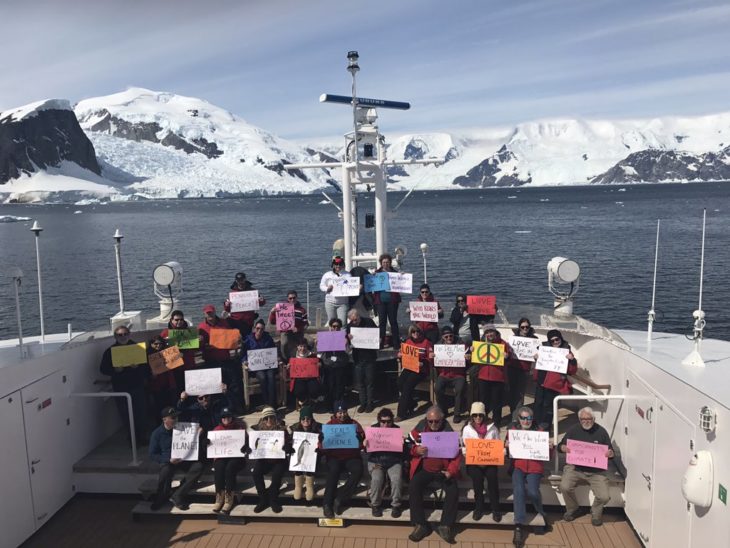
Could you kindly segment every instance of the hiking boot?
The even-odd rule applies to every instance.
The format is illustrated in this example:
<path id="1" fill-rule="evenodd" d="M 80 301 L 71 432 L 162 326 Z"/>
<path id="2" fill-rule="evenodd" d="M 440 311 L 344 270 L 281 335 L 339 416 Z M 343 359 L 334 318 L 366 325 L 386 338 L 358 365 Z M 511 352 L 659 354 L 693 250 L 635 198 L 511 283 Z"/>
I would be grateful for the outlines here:
<path id="1" fill-rule="evenodd" d="M 305 488 L 305 497 L 306 501 L 311 502 L 314 498 L 315 491 L 314 482 L 314 476 L 304 476 Z"/>
<path id="2" fill-rule="evenodd" d="M 332 506 L 325 504 L 323 507 L 323 514 L 325 518 L 329 519 L 333 519 L 335 516 Z"/>
<path id="3" fill-rule="evenodd" d="M 502 513 L 498 511 L 494 511 L 492 514 L 492 518 L 495 523 L 499 523 L 502 521 L 503 515 Z"/>
<path id="4" fill-rule="evenodd" d="M 563 520 L 567 522 L 571 522 L 575 520 L 578 516 L 577 512 L 575 513 L 566 512 L 563 517 Z"/>
<path id="5" fill-rule="evenodd" d="M 172 496 L 169 500 L 173 505 L 176 508 L 182 510 L 188 510 L 189 508 L 189 504 L 181 500 L 180 500 L 174 496 Z"/>
<path id="6" fill-rule="evenodd" d="M 483 509 L 479 508 L 475 508 L 472 515 L 472 520 L 477 521 L 481 520 L 484 515 Z"/>
<path id="7" fill-rule="evenodd" d="M 373 412 L 375 408 L 373 404 L 371 403 L 369 403 L 365 408 L 365 413 L 371 413 Z"/>
<path id="8" fill-rule="evenodd" d="M 216 513 L 220 512 L 223 506 L 224 502 L 224 491 L 220 490 L 221 491 L 216 491 L 216 493 L 215 502 L 213 506 L 212 511 Z"/>
<path id="9" fill-rule="evenodd" d="M 375 517 L 381 517 L 383 516 L 383 512 L 381 507 L 377 506 L 373 506 L 375 507 L 372 507 L 372 516 Z"/>
<path id="10" fill-rule="evenodd" d="M 525 535 L 520 525 L 515 527 L 513 538 L 513 545 L 517 548 L 523 548 L 525 541 Z"/>
<path id="11" fill-rule="evenodd" d="M 263 512 L 264 510 L 268 508 L 268 503 L 262 500 L 255 506 L 253 511 L 258 514 L 259 513 Z"/>
<path id="12" fill-rule="evenodd" d="M 458 424 L 462 422 L 462 417 L 458 414 L 454 414 L 453 418 L 453 422 L 454 424 Z"/>
<path id="13" fill-rule="evenodd" d="M 282 506 L 278 500 L 272 500 L 270 504 L 270 506 L 273 512 L 277 514 L 281 513 L 283 510 Z"/>
<path id="14" fill-rule="evenodd" d="M 342 515 L 345 509 L 343 502 L 339 499 L 335 499 L 333 508 L 336 515 Z"/>
<path id="15" fill-rule="evenodd" d="M 455 544 L 454 534 L 452 527 L 445 525 L 439 525 L 436 530 L 437 534 L 448 544 Z"/>
<path id="16" fill-rule="evenodd" d="M 230 514 L 231 511 L 235 504 L 235 496 L 233 491 L 227 490 L 224 493 L 224 503 L 221 511 L 225 514 Z"/>
<path id="17" fill-rule="evenodd" d="M 411 534 L 407 537 L 413 542 L 419 542 L 428 536 L 431 532 L 430 526 L 420 524 L 416 524 Z"/>
<path id="18" fill-rule="evenodd" d="M 393 507 L 391 511 L 391 517 L 393 518 L 397 518 L 401 517 L 402 513 L 402 509 L 399 505 L 399 507 Z"/>
<path id="19" fill-rule="evenodd" d="M 595 516 L 591 518 L 591 522 L 593 526 L 597 527 L 602 525 L 603 524 L 602 517 L 597 517 Z"/>
<path id="20" fill-rule="evenodd" d="M 304 480 L 304 476 L 300 475 L 294 475 L 294 489 L 293 496 L 294 500 L 299 500 L 303 497 Z"/>

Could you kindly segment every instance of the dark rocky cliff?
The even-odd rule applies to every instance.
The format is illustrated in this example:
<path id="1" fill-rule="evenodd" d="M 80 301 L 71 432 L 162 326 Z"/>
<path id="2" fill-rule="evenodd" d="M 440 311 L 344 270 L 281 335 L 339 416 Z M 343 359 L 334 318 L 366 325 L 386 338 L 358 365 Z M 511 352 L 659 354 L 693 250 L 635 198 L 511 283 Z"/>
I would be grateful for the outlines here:
<path id="1" fill-rule="evenodd" d="M 457 177 L 452 184 L 463 187 L 472 188 L 518 186 L 530 183 L 532 180 L 531 174 L 521 174 L 517 168 L 515 155 L 504 144 L 497 152 L 472 168 L 463 176 Z M 513 163 L 511 168 L 504 164 Z"/>

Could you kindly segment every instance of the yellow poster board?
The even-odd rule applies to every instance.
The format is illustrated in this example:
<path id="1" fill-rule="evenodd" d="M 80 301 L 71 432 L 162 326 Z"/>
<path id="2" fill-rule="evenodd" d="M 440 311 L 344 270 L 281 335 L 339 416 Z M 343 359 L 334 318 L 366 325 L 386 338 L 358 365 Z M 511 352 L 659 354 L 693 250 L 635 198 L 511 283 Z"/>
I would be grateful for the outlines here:
<path id="1" fill-rule="evenodd" d="M 126 367 L 145 364 L 147 363 L 146 345 L 145 341 L 140 343 L 116 346 L 111 347 L 112 362 L 113 368 Z"/>
<path id="2" fill-rule="evenodd" d="M 470 465 L 504 465 L 504 444 L 502 440 L 497 440 L 473 438 L 468 438 L 464 440 L 466 448 L 466 453 L 465 464 Z"/>
<path id="3" fill-rule="evenodd" d="M 504 354 L 505 348 L 503 344 L 476 341 L 472 343 L 472 352 L 471 359 L 472 363 L 477 364 L 500 366 L 504 366 Z"/>

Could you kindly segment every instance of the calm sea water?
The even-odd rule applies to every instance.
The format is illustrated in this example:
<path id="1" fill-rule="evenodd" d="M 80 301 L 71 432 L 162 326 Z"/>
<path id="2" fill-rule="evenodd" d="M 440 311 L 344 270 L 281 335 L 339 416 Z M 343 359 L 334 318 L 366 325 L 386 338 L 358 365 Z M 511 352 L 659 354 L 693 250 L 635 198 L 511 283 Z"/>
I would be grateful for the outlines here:
<path id="1" fill-rule="evenodd" d="M 449 315 L 456 292 L 496 294 L 500 303 L 522 303 L 550 309 L 553 300 L 547 288 L 546 263 L 554 256 L 570 257 L 581 265 L 582 275 L 574 312 L 607 327 L 645 329 L 651 298 L 656 222 L 661 219 L 661 228 L 655 330 L 691 333 L 692 313 L 698 303 L 702 210 L 707 207 L 707 233 L 703 307 L 707 314 L 707 337 L 730 339 L 730 284 L 726 274 L 730 259 L 730 184 L 704 183 L 681 185 L 480 190 L 444 192 L 415 192 L 389 222 L 389 248 L 402 243 L 410 250 L 404 270 L 414 272 L 414 285 L 423 281 L 423 264 L 418 245 L 428 242 L 428 281 Z M 0 215 L 29 216 L 42 224 L 41 245 L 46 333 L 64 331 L 70 321 L 75 329 L 108 327 L 108 318 L 118 310 L 113 233 L 117 227 L 123 232 L 123 262 L 126 308 L 156 315 L 157 301 L 152 291 L 152 270 L 156 265 L 175 259 L 184 267 L 183 309 L 199 321 L 203 303 L 222 304 L 235 272 L 242 270 L 271 303 L 282 299 L 289 288 L 296 288 L 304 303 L 307 280 L 311 287 L 312 309 L 323 304 L 317 283 L 328 266 L 332 242 L 342 236 L 341 224 L 332 205 L 320 204 L 321 196 L 231 200 L 189 200 L 82 206 L 64 205 L 0 205 Z M 24 334 L 39 334 L 34 238 L 28 222 L 0 223 L 0 273 L 12 265 L 24 269 L 21 297 Z M 7 276 L 0 278 L 0 338 L 17 337 L 13 286 Z M 372 195 L 360 199 L 361 213 L 373 210 Z M 390 205 L 396 204 L 403 194 L 389 194 Z M 375 234 L 368 232 L 364 239 L 371 244 Z"/>

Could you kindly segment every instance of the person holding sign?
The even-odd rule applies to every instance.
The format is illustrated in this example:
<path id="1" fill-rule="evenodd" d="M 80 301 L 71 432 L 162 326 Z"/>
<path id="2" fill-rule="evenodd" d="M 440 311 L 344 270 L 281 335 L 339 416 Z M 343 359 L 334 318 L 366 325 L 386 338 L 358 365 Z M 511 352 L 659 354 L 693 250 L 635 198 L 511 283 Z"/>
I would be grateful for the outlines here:
<path id="1" fill-rule="evenodd" d="M 466 464 L 466 471 L 472 481 L 474 493 L 475 506 L 472 518 L 478 522 L 485 514 L 484 483 L 486 479 L 489 498 L 493 519 L 497 524 L 502 520 L 499 504 L 498 465 L 470 465 Z M 499 430 L 493 422 L 488 424 L 486 418 L 486 409 L 483 403 L 475 401 L 471 406 L 469 422 L 463 427 L 461 435 L 464 455 L 466 455 L 466 439 L 500 440 Z"/>
<path id="2" fill-rule="evenodd" d="M 167 327 L 159 335 L 166 340 L 168 345 L 177 345 L 180 349 L 183 357 L 184 367 L 174 370 L 174 374 L 178 390 L 184 390 L 185 386 L 185 382 L 184 371 L 197 368 L 195 356 L 200 343 L 200 336 L 195 329 L 195 336 L 198 342 L 192 342 L 189 338 L 185 338 L 178 342 L 175 333 L 186 334 L 184 330 L 189 330 L 192 334 L 193 330 L 185 319 L 184 314 L 181 310 L 174 310 L 171 314 Z M 173 343 L 168 339 L 173 338 Z"/>
<path id="3" fill-rule="evenodd" d="M 237 474 L 243 468 L 247 448 L 245 444 L 240 448 L 240 455 L 228 458 L 215 458 L 214 463 L 216 496 L 213 511 L 229 514 L 235 504 L 235 492 L 237 488 Z M 217 431 L 246 430 L 246 422 L 237 419 L 230 408 L 222 408 L 220 423 L 212 430 Z"/>
<path id="4" fill-rule="evenodd" d="M 536 423 L 540 425 L 551 425 L 553 421 L 553 400 L 559 395 L 566 395 L 571 393 L 572 387 L 569 377 L 577 372 L 578 364 L 567 341 L 563 337 L 559 330 L 553 329 L 547 332 L 547 341 L 541 346 L 550 346 L 554 348 L 565 348 L 569 350 L 567 357 L 568 362 L 566 374 L 534 369 L 534 376 L 536 384 L 534 407 Z"/>
<path id="5" fill-rule="evenodd" d="M 513 458 L 510 466 L 512 470 L 513 498 L 513 505 L 515 529 L 513 542 L 516 547 L 523 547 L 526 535 L 522 527 L 527 524 L 526 507 L 526 497 L 530 500 L 538 513 L 542 515 L 545 525 L 537 532 L 546 533 L 550 529 L 547 516 L 543 507 L 540 489 L 540 484 L 544 471 L 544 461 L 524 458 Z M 533 413 L 529 407 L 523 406 L 518 409 L 517 416 L 517 422 L 510 425 L 509 430 L 524 430 L 543 431 L 533 420 Z M 504 447 L 509 448 L 509 431 Z"/>
<path id="6" fill-rule="evenodd" d="M 471 314 L 468 309 L 467 302 L 467 296 L 464 294 L 457 294 L 456 299 L 456 304 L 451 313 L 450 320 L 455 334 L 466 343 L 470 345 L 474 341 L 479 340 L 479 322 L 485 322 L 487 317 L 482 315 Z"/>
<path id="7" fill-rule="evenodd" d="M 401 361 L 402 368 L 397 381 L 397 385 L 400 392 L 400 396 L 398 402 L 396 422 L 400 422 L 409 416 L 414 406 L 412 396 L 416 386 L 421 382 L 429 378 L 433 356 L 433 345 L 425 338 L 421 329 L 413 323 L 408 330 L 409 337 L 401 346 L 401 350 L 397 356 Z"/>
<path id="8" fill-rule="evenodd" d="M 254 322 L 258 316 L 257 312 L 252 310 L 248 311 L 231 312 L 232 305 L 230 299 L 224 300 L 224 309 L 231 326 L 239 330 L 242 338 L 251 332 Z M 242 272 L 237 272 L 234 281 L 230 287 L 230 291 L 235 292 L 252 291 L 254 288 L 250 281 L 247 280 L 246 274 Z M 259 294 L 258 301 L 259 307 L 266 304 L 265 298 Z"/>
<path id="9" fill-rule="evenodd" d="M 437 403 L 442 410 L 448 415 L 448 406 L 446 400 L 446 391 L 449 387 L 453 389 L 455 398 L 454 407 L 453 421 L 456 425 L 462 421 L 462 415 L 465 411 L 464 407 L 466 392 L 466 367 L 434 367 L 438 373 L 435 388 Z M 453 329 L 449 326 L 444 326 L 441 331 L 442 334 L 440 344 L 445 345 L 453 345 L 463 350 L 462 352 L 470 358 L 471 353 L 461 339 L 455 337 Z"/>
<path id="10" fill-rule="evenodd" d="M 436 344 L 436 343 L 440 337 L 438 322 L 419 321 L 415 323 L 423 330 L 424 335 L 432 344 Z M 436 303 L 438 318 L 444 318 L 444 311 L 439 303 L 431 292 L 430 287 L 426 282 L 420 286 L 418 299 L 416 301 L 423 302 Z"/>
<path id="11" fill-rule="evenodd" d="M 247 355 L 248 351 L 269 348 L 275 348 L 275 344 L 273 339 L 265 330 L 265 324 L 263 320 L 259 319 L 255 323 L 253 332 L 248 334 L 243 342 L 242 349 L 242 362 L 247 362 Z M 276 407 L 277 403 L 276 392 L 276 367 L 271 369 L 257 370 L 254 373 L 261 387 L 261 392 L 265 405 Z"/>
<path id="12" fill-rule="evenodd" d="M 397 316 L 399 303 L 401 302 L 401 298 L 400 293 L 387 291 L 379 291 L 373 293 L 373 301 L 378 313 L 378 322 L 380 330 L 381 348 L 385 348 L 386 338 L 386 331 L 387 323 L 390 322 L 391 334 L 391 345 L 397 349 L 400 342 L 400 336 Z M 379 256 L 379 261 L 380 267 L 376 270 L 376 274 L 383 272 L 398 272 L 392 266 L 392 256 L 386 253 Z"/>
<path id="13" fill-rule="evenodd" d="M 298 300 L 298 293 L 294 290 L 287 291 L 287 303 L 293 306 L 294 310 L 294 323 L 290 330 L 280 332 L 280 345 L 282 357 L 287 361 L 295 354 L 297 344 L 303 339 L 306 328 L 309 324 L 307 311 Z M 270 311 L 268 320 L 270 324 L 276 326 L 277 322 L 277 307 L 275 306 Z"/>
<path id="14" fill-rule="evenodd" d="M 352 497 L 359 483 L 363 473 L 363 464 L 361 456 L 362 443 L 365 437 L 364 432 L 360 424 L 349 416 L 347 408 L 343 400 L 335 403 L 334 414 L 327 425 L 354 425 L 356 437 L 360 444 L 358 448 L 339 448 L 323 449 L 327 467 L 327 476 L 323 504 L 323 513 L 325 518 L 333 519 L 335 514 L 341 515 L 349 501 Z M 344 474 L 348 475 L 344 485 L 338 488 L 339 479 Z M 327 440 L 323 439 L 323 446 L 327 447 Z"/>
<path id="15" fill-rule="evenodd" d="M 347 311 L 349 306 L 349 297 L 345 296 L 333 296 L 334 281 L 341 277 L 350 277 L 349 273 L 345 268 L 345 262 L 342 257 L 334 256 L 331 262 L 331 270 L 324 273 L 320 282 L 320 290 L 325 293 L 325 309 L 328 321 L 338 317 L 343 324 L 346 322 Z"/>
<path id="16" fill-rule="evenodd" d="M 144 357 L 138 364 L 124 365 L 114 360 L 113 349 L 125 346 L 138 344 L 130 338 L 130 330 L 127 326 L 121 325 L 114 329 L 114 343 L 104 351 L 100 365 L 100 373 L 111 377 L 112 391 L 123 393 L 129 393 L 131 397 L 136 442 L 140 447 L 147 442 L 146 434 L 147 430 L 147 409 L 145 389 L 145 382 L 152 375 Z M 126 399 L 119 397 L 114 398 L 124 429 L 130 431 L 129 418 Z M 143 350 L 141 355 L 146 356 Z M 128 432 L 128 437 L 132 436 Z"/>
<path id="17" fill-rule="evenodd" d="M 315 490 L 314 483 L 315 472 L 294 472 L 294 489 L 293 496 L 294 500 L 301 500 L 303 493 L 308 504 L 314 499 Z M 322 425 L 315 420 L 311 406 L 305 406 L 301 408 L 299 416 L 300 418 L 299 422 L 289 427 L 292 435 L 296 432 L 304 432 L 320 435 L 321 440 Z M 317 446 L 314 450 L 320 450 Z"/>
<path id="18" fill-rule="evenodd" d="M 296 409 L 300 409 L 305 405 L 310 405 L 317 400 L 321 391 L 321 385 L 319 375 L 319 364 L 315 354 L 312 352 L 306 339 L 302 339 L 298 344 L 295 358 L 291 360 L 287 366 L 290 371 L 290 391 L 294 394 L 296 401 Z M 307 360 L 308 358 L 317 369 L 315 376 L 314 372 L 304 377 L 295 376 L 294 367 L 297 366 L 307 367 L 307 362 L 301 362 L 298 360 Z"/>
<path id="19" fill-rule="evenodd" d="M 609 433 L 601 426 L 596 423 L 593 411 L 590 407 L 584 407 L 577 412 L 580 423 L 569 428 L 559 445 L 559 450 L 567 455 L 567 462 L 564 466 L 560 487 L 564 497 L 566 508 L 564 520 L 569 522 L 574 520 L 578 514 L 579 508 L 575 493 L 575 488 L 578 483 L 588 483 L 594 496 L 591 508 L 591 521 L 593 526 L 602 526 L 602 519 L 603 509 L 610 499 L 609 486 L 609 481 L 606 470 L 600 465 L 593 466 L 590 458 L 583 460 L 583 464 L 571 464 L 571 442 L 581 442 L 587 444 L 594 444 L 601 447 L 598 456 L 609 460 L 615 457 Z"/>
<path id="20" fill-rule="evenodd" d="M 479 398 L 492 413 L 492 419 L 497 429 L 501 425 L 505 383 L 506 377 L 505 369 L 510 366 L 509 363 L 514 359 L 512 350 L 508 343 L 502 339 L 500 333 L 493 324 L 487 324 L 482 340 L 489 344 L 502 346 L 503 365 L 496 365 L 489 363 L 480 366 L 478 373 L 478 384 Z M 491 362 L 495 356 L 489 355 L 485 361 Z"/>
<path id="21" fill-rule="evenodd" d="M 453 526 L 456 520 L 458 507 L 458 479 L 462 456 L 459 450 L 453 458 L 429 458 L 427 447 L 421 443 L 421 433 L 452 432 L 452 428 L 444 418 L 444 413 L 439 407 L 433 406 L 427 411 L 426 416 L 410 433 L 408 439 L 411 457 L 409 475 L 409 500 L 411 515 L 411 521 L 415 526 L 408 538 L 414 542 L 418 542 L 431 534 L 431 529 L 426 519 L 423 500 L 425 491 L 430 484 L 435 483 L 441 487 L 445 493 L 440 524 L 437 528 L 437 534 L 449 544 L 454 544 L 454 535 Z"/>
<path id="22" fill-rule="evenodd" d="M 533 361 L 515 359 L 511 361 L 507 368 L 508 390 L 507 398 L 510 409 L 510 414 L 514 415 L 516 409 L 524 404 L 524 396 L 528 377 L 533 365 Z M 528 318 L 522 317 L 518 323 L 518 327 L 512 331 L 516 337 L 520 337 L 534 339 L 538 338 Z"/>
<path id="23" fill-rule="evenodd" d="M 254 508 L 254 513 L 261 513 L 269 506 L 274 513 L 281 513 L 283 509 L 279 501 L 279 495 L 283 476 L 287 470 L 287 458 L 264 458 L 255 460 L 252 475 L 257 493 L 259 497 L 259 502 Z M 258 424 L 251 428 L 256 431 L 281 431 L 285 433 L 284 452 L 291 452 L 291 441 L 284 422 L 280 421 L 273 407 L 265 407 Z M 265 488 L 264 475 L 271 474 L 271 481 L 269 487 Z"/>
<path id="24" fill-rule="evenodd" d="M 327 409 L 331 409 L 335 401 L 345 400 L 346 381 L 350 363 L 350 358 L 347 352 L 344 350 L 329 350 L 323 351 L 319 354 L 325 394 L 325 402 Z M 341 331 L 343 325 L 339 318 L 334 318 L 328 322 L 330 332 L 339 332 L 344 335 Z"/>
<path id="25" fill-rule="evenodd" d="M 371 425 L 371 429 L 396 429 L 400 438 L 401 451 L 371 451 L 369 439 L 365 440 L 364 445 L 368 453 L 368 470 L 371 480 L 369 496 L 373 517 L 383 517 L 382 505 L 387 476 L 390 480 L 391 488 L 391 516 L 396 519 L 402 515 L 402 509 L 401 492 L 402 488 L 403 442 L 399 427 L 394 421 L 393 412 L 388 408 L 383 407 L 378 413 L 377 422 Z"/>
<path id="26" fill-rule="evenodd" d="M 147 386 L 151 394 L 154 408 L 153 414 L 157 415 L 158 411 L 166 407 L 172 406 L 176 404 L 179 391 L 174 374 L 174 370 L 169 370 L 154 376 L 148 382 Z M 158 353 L 167 348 L 166 341 L 160 336 L 154 336 L 148 343 L 147 347 L 148 361 L 150 355 Z"/>
<path id="27" fill-rule="evenodd" d="M 358 414 L 365 412 L 369 413 L 374 410 L 374 393 L 375 373 L 377 357 L 377 350 L 369 348 L 360 348 L 352 347 L 352 357 L 354 369 L 354 381 L 358 391 L 359 403 L 357 410 Z M 348 313 L 347 335 L 348 341 L 352 342 L 351 328 L 376 328 L 375 324 L 373 320 L 367 317 L 362 317 L 357 309 L 351 309 Z"/>

